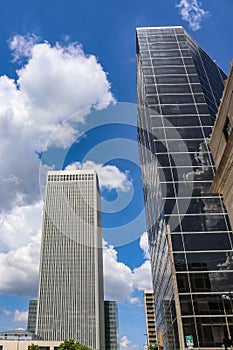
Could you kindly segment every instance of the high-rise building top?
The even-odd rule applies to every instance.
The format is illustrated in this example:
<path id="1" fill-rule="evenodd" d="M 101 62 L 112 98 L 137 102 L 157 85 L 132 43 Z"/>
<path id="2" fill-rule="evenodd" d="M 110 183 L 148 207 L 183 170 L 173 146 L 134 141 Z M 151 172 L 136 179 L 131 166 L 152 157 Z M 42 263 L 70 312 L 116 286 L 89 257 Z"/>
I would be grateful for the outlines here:
<path id="1" fill-rule="evenodd" d="M 37 325 L 36 332 L 38 337 L 45 340 L 60 341 L 71 338 L 76 340 L 92 349 L 101 350 L 105 349 L 104 322 L 103 276 L 102 255 L 101 212 L 98 185 L 98 179 L 95 171 L 76 170 L 78 171 L 48 171 L 44 211 L 42 237 L 37 319 Z"/>
<path id="2" fill-rule="evenodd" d="M 214 174 L 214 166 L 208 144 L 224 85 L 223 80 L 227 77 L 216 64 L 182 27 L 161 27 L 157 28 L 137 28 L 137 71 L 138 109 L 138 138 L 142 172 L 152 270 L 153 284 L 155 299 L 157 331 L 163 334 L 164 349 L 185 349 L 185 336 L 192 336 L 194 348 L 208 348 L 221 347 L 225 338 L 232 336 L 232 329 L 228 319 L 232 313 L 230 301 L 224 301 L 223 295 L 233 290 L 232 235 L 227 214 L 220 197 L 212 194 L 210 188 Z"/>
<path id="3" fill-rule="evenodd" d="M 145 290 L 144 293 L 144 302 L 145 312 L 146 326 L 146 330 L 147 344 L 148 346 L 155 345 L 156 345 L 157 341 L 156 330 L 155 308 L 154 298 L 154 294 L 153 290 Z"/>

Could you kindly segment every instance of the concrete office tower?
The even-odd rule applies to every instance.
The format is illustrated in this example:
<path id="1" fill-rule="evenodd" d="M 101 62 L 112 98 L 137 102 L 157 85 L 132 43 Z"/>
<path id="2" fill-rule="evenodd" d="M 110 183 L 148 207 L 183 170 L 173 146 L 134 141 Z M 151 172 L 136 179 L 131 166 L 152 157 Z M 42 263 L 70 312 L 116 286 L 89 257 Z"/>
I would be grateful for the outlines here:
<path id="1" fill-rule="evenodd" d="M 212 194 L 210 188 L 214 174 L 214 166 L 208 145 L 209 139 L 224 86 L 222 81 L 227 77 L 216 64 L 182 27 L 164 27 L 160 28 L 137 28 L 137 66 L 138 110 L 138 138 L 141 161 L 151 259 L 153 284 L 155 300 L 157 332 L 162 332 L 164 349 L 184 349 L 186 341 L 193 339 L 194 348 L 204 349 L 221 347 L 225 338 L 232 337 L 233 324 L 231 302 L 221 297 L 228 292 L 233 290 L 232 236 L 227 215 L 220 196 Z M 140 106 L 150 108 L 144 111 Z"/>
<path id="2" fill-rule="evenodd" d="M 103 280 L 101 219 L 98 179 L 95 171 L 80 171 L 48 171 L 44 211 L 42 237 L 37 319 L 37 325 L 36 332 L 38 337 L 44 340 L 54 341 L 72 338 L 93 349 L 100 350 L 105 349 Z"/>
<path id="3" fill-rule="evenodd" d="M 105 342 L 106 346 L 105 350 L 118 350 L 119 348 L 118 335 L 118 317 L 117 306 L 115 301 L 104 301 L 105 313 Z"/>
<path id="4" fill-rule="evenodd" d="M 28 319 L 27 330 L 35 334 L 36 330 L 36 326 L 37 310 L 37 300 L 30 300 L 29 302 L 29 306 Z"/>
<path id="5" fill-rule="evenodd" d="M 157 341 L 156 330 L 155 308 L 154 297 L 154 292 L 151 290 L 145 290 L 144 293 L 144 303 L 145 311 L 146 327 L 147 346 L 153 345 L 156 345 Z"/>

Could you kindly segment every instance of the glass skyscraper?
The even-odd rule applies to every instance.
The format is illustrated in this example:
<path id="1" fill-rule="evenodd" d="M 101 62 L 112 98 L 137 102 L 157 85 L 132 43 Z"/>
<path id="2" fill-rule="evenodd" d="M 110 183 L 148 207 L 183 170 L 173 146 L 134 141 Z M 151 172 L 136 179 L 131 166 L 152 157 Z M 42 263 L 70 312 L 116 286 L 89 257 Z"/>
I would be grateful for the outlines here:
<path id="1" fill-rule="evenodd" d="M 36 326 L 37 308 L 37 300 L 30 300 L 29 302 L 29 306 L 28 319 L 27 330 L 35 334 L 36 330 Z"/>
<path id="2" fill-rule="evenodd" d="M 221 196 L 211 194 L 210 188 L 215 170 L 208 144 L 213 124 L 224 86 L 223 81 L 226 77 L 218 66 L 182 27 L 161 27 L 157 28 L 137 28 L 137 78 L 138 100 L 138 138 L 142 172 L 152 270 L 153 285 L 155 298 L 157 332 L 162 332 L 164 349 L 185 349 L 186 336 L 193 340 L 194 348 L 203 349 L 219 347 L 233 336 L 233 310 L 231 297 L 226 297 L 233 289 L 233 249 L 232 234 Z"/>
<path id="3" fill-rule="evenodd" d="M 119 348 L 118 335 L 118 315 L 117 306 L 115 301 L 104 301 L 105 313 L 105 343 L 106 347 L 105 350 L 118 350 Z"/>
<path id="4" fill-rule="evenodd" d="M 91 348 L 97 350 L 105 350 L 104 319 L 103 273 L 102 258 L 102 244 L 100 198 L 98 187 L 98 179 L 95 171 L 87 170 L 79 170 L 75 171 L 48 171 L 43 221 L 40 272 L 36 333 L 39 339 L 53 341 L 63 341 L 67 339 L 74 339 Z"/>

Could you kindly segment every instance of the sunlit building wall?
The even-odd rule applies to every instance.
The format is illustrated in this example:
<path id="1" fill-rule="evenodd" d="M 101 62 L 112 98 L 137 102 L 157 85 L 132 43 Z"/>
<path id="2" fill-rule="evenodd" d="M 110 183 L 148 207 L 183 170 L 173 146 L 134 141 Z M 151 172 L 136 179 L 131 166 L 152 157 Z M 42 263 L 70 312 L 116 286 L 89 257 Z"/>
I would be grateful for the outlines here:
<path id="1" fill-rule="evenodd" d="M 103 279 L 100 199 L 98 185 L 98 179 L 95 171 L 88 171 L 81 170 L 77 171 L 48 171 L 44 211 L 42 237 L 37 319 L 36 333 L 39 339 L 51 341 L 62 341 L 66 339 L 74 339 L 91 348 L 97 350 L 105 350 Z"/>
<path id="2" fill-rule="evenodd" d="M 146 329 L 147 345 L 156 345 L 157 341 L 156 330 L 155 308 L 154 299 L 154 292 L 151 290 L 145 290 L 144 293 L 144 301 L 145 313 L 146 325 Z"/>

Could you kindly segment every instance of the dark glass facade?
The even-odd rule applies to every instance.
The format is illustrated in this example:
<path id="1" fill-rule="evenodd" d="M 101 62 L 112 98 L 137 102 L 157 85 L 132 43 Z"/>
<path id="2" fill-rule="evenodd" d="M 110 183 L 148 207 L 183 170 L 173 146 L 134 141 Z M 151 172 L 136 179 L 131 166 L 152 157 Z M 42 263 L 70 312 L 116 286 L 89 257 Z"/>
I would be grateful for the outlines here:
<path id="1" fill-rule="evenodd" d="M 220 348 L 225 339 L 233 336 L 233 309 L 231 299 L 222 297 L 233 290 L 233 267 L 232 234 L 221 196 L 211 194 L 210 187 L 215 171 L 208 143 L 224 86 L 222 81 L 227 77 L 215 63 L 189 35 L 182 27 L 165 27 L 161 28 L 137 28 L 137 78 L 138 100 L 138 138 L 142 172 L 153 280 L 155 298 L 157 331 L 163 333 L 164 349 L 183 349 L 185 336 L 192 334 L 195 348 Z M 172 277 L 171 256 L 174 260 L 176 289 Z M 169 224 L 172 245 L 169 250 L 167 233 Z M 177 293 L 178 307 L 173 298 Z M 178 335 L 178 328 L 180 336 L 183 340 L 183 346 Z"/>
<path id="2" fill-rule="evenodd" d="M 104 301 L 105 317 L 105 346 L 106 346 L 105 350 L 117 350 L 119 349 L 118 336 L 118 319 L 116 302 L 114 301 Z"/>
<path id="3" fill-rule="evenodd" d="M 36 327 L 37 309 L 37 300 L 30 300 L 29 302 L 29 306 L 28 319 L 27 330 L 33 333 L 34 335 L 36 332 Z"/>

